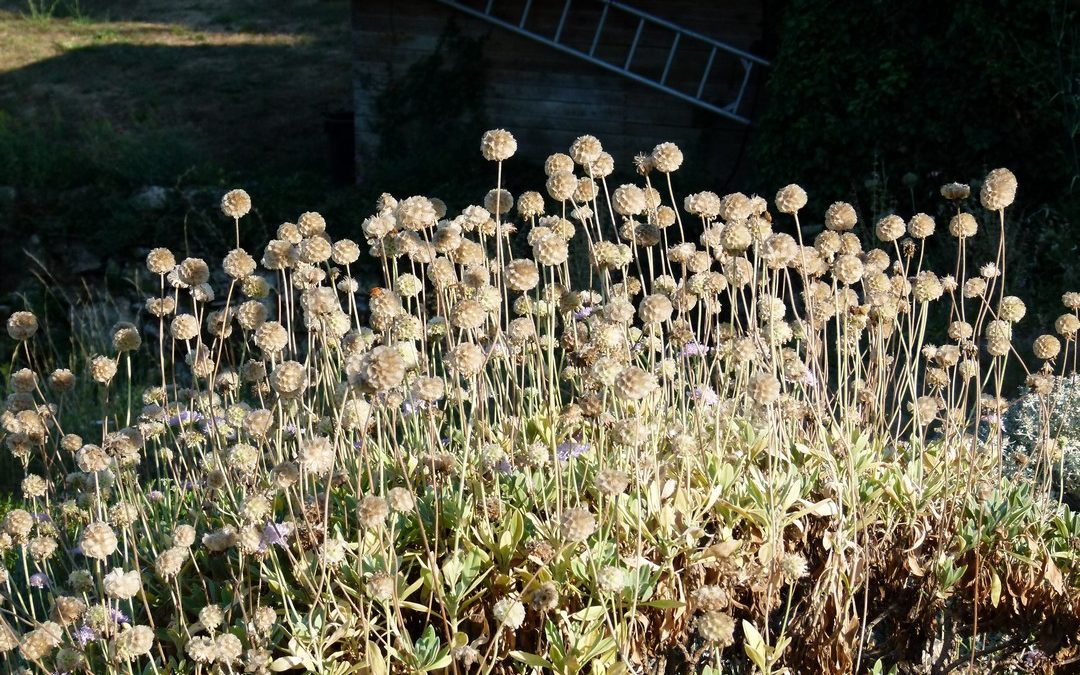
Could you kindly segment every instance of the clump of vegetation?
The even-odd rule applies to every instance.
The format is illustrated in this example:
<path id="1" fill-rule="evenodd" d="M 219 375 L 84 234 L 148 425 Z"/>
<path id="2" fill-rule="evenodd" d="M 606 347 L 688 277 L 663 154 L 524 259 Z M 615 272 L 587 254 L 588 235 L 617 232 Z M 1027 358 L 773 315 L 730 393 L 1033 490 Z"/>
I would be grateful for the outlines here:
<path id="1" fill-rule="evenodd" d="M 49 370 L 36 315 L 17 311 L 6 324 L 18 346 L 2 419 L 5 446 L 23 466 L 22 501 L 2 520 L 3 586 L 0 639 L 6 665 L 50 672 L 507 672 L 840 672 L 1004 662 L 1043 668 L 1069 660 L 1080 603 L 1076 556 L 1080 519 L 1055 496 L 1051 471 L 1005 471 L 1002 384 L 1008 366 L 1027 370 L 1011 338 L 1026 306 L 1006 291 L 1005 214 L 1018 188 L 1011 171 L 995 169 L 982 184 L 978 216 L 967 184 L 945 185 L 955 259 L 942 274 L 927 268 L 922 252 L 938 225 L 927 214 L 885 217 L 873 227 L 876 246 L 850 203 L 832 203 L 813 242 L 801 240 L 806 192 L 788 184 L 773 199 L 702 191 L 677 199 L 674 178 L 684 154 L 670 142 L 636 158 L 637 183 L 609 185 L 615 161 L 591 135 L 547 160 L 545 190 L 511 195 L 503 186 L 505 164 L 518 147 L 510 132 L 493 129 L 480 142 L 496 183 L 482 201 L 453 216 L 437 198 L 382 196 L 362 226 L 362 242 L 330 236 L 325 218 L 310 211 L 281 226 L 258 260 L 239 246 L 252 199 L 237 189 L 220 200 L 237 242 L 218 265 L 156 247 L 145 260 L 156 286 L 139 315 L 111 328 L 108 344 L 72 369 Z M 1026 378 L 1039 406 L 1035 444 L 1051 442 L 1047 397 L 1076 366 L 1077 304 L 1032 346 L 1039 361 Z M 376 259 L 383 281 L 365 297 L 353 273 L 364 248 Z M 64 412 L 76 391 L 91 392 L 100 413 L 70 422 Z M 992 260 L 969 259 L 968 244 L 996 238 Z M 154 386 L 135 388 L 139 368 L 153 372 Z M 948 341 L 927 342 L 935 321 Z M 693 223 L 702 229 L 698 242 L 683 236 Z M 588 264 L 570 269 L 575 249 Z"/>

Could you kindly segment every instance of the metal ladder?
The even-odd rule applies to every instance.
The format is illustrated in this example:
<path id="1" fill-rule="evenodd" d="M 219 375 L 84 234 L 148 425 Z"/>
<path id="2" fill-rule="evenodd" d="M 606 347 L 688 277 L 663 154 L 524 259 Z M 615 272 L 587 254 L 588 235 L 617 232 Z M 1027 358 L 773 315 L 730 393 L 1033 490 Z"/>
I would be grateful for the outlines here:
<path id="1" fill-rule="evenodd" d="M 553 36 L 529 28 L 528 24 L 535 0 L 525 0 L 523 11 L 516 23 L 494 15 L 496 0 L 484 0 L 483 7 L 473 6 L 461 0 L 435 0 L 440 3 L 618 74 L 714 113 L 744 124 L 750 124 L 750 120 L 740 112 L 754 66 L 769 66 L 768 61 L 732 46 L 683 27 L 616 0 L 585 0 L 590 3 L 599 2 L 602 6 L 589 49 L 585 50 L 567 43 L 564 38 L 564 30 L 574 0 L 565 0 Z M 667 84 L 675 56 L 680 44 L 692 41 L 703 44 L 708 49 L 708 55 L 701 77 L 693 91 L 679 89 Z M 655 27 L 673 34 L 662 73 L 658 78 L 635 72 L 632 68 L 642 33 L 648 27 Z M 612 13 L 620 13 L 636 22 L 636 29 L 628 52 L 622 62 L 606 60 L 597 56 L 606 23 Z M 736 58 L 743 69 L 741 82 L 733 98 L 723 106 L 712 103 L 706 96 L 709 77 L 718 56 Z"/>

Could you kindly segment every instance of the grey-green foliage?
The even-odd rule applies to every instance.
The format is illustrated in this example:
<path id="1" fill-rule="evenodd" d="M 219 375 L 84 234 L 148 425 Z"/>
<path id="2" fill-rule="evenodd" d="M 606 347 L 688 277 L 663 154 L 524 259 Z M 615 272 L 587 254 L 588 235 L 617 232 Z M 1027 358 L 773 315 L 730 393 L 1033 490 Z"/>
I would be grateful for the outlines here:
<path id="1" fill-rule="evenodd" d="M 1064 498 L 1075 504 L 1080 503 L 1080 375 L 1074 374 L 1067 377 L 1057 377 L 1050 392 L 1045 397 L 1028 390 L 1010 405 L 1004 416 L 1004 449 L 1007 467 L 1023 467 L 1015 473 L 1033 479 L 1037 474 L 1041 462 L 1045 466 L 1039 442 L 1043 429 L 1043 410 L 1048 413 L 1047 437 L 1056 441 L 1061 455 L 1055 454 L 1051 473 L 1055 495 L 1060 488 Z M 1021 455 L 1026 456 L 1018 462 L 1016 458 Z"/>

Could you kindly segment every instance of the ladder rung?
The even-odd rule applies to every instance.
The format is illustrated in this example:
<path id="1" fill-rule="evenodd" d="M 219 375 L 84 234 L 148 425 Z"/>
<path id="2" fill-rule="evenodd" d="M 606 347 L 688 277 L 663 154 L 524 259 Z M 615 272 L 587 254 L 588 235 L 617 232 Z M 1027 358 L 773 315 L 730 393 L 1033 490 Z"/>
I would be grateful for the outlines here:
<path id="1" fill-rule="evenodd" d="M 571 6 L 573 0 L 565 0 L 565 2 L 556 31 L 554 38 L 554 43 L 559 43 Z"/>
<path id="2" fill-rule="evenodd" d="M 717 47 L 712 47 L 708 60 L 697 90 L 695 97 L 701 99 L 707 79 L 709 75 L 717 52 Z"/>
<path id="3" fill-rule="evenodd" d="M 682 34 L 677 32 L 674 37 L 664 69 L 660 80 L 660 84 L 665 84 L 668 77 L 679 42 Z"/>
<path id="4" fill-rule="evenodd" d="M 589 49 L 569 45 L 561 42 L 572 7 L 572 0 L 564 0 L 558 24 L 553 37 L 525 27 L 531 15 L 534 0 L 526 0 L 521 16 L 516 20 L 506 20 L 494 15 L 495 0 L 487 0 L 482 9 L 462 0 L 435 0 L 441 4 L 449 6 L 555 49 L 642 84 L 660 90 L 673 97 L 748 125 L 749 120 L 739 115 L 738 110 L 748 88 L 753 65 L 770 65 L 765 60 L 642 11 L 616 0 L 599 0 L 603 6 Z M 677 51 L 684 37 L 710 45 L 709 56 L 694 94 L 677 89 L 667 84 Z M 661 77 L 647 76 L 630 70 L 646 24 L 670 30 L 674 33 Z M 622 65 L 596 56 L 611 7 L 638 19 L 633 41 Z M 742 81 L 736 96 L 725 104 L 715 104 L 704 99 L 703 95 L 710 78 L 718 51 L 738 56 L 744 69 Z"/>
<path id="5" fill-rule="evenodd" d="M 593 56 L 598 46 L 600 38 L 608 13 L 609 5 L 604 4 L 589 52 L 589 56 Z"/>
<path id="6" fill-rule="evenodd" d="M 645 23 L 645 19 L 643 18 L 639 20 L 639 21 L 630 49 L 625 61 L 624 69 L 629 71 L 631 63 L 636 51 Z"/>

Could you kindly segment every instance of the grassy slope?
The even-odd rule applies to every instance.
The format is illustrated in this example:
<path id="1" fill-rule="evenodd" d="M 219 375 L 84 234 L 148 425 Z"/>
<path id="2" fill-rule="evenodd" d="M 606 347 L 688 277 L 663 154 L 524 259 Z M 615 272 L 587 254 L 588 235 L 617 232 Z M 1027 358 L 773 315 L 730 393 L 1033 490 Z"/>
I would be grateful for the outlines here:
<path id="1" fill-rule="evenodd" d="M 350 102 L 348 3 L 311 0 L 283 3 L 141 0 L 82 4 L 82 16 L 44 20 L 27 19 L 24 3 L 3 0 L 0 9 L 0 110 L 20 117 L 57 113 L 61 118 L 94 117 L 122 130 L 147 125 L 189 127 L 206 153 L 206 159 L 230 168 L 258 167 L 316 168 L 323 153 L 320 113 Z"/>

